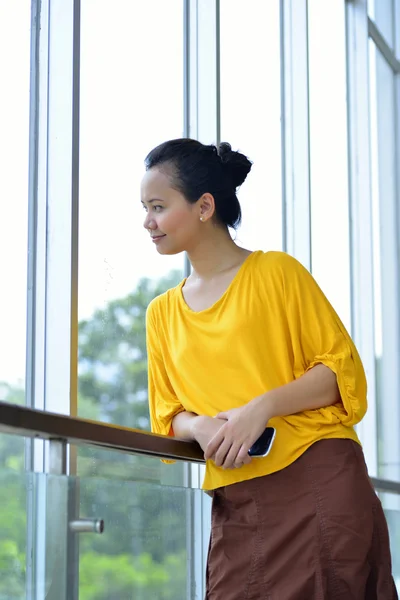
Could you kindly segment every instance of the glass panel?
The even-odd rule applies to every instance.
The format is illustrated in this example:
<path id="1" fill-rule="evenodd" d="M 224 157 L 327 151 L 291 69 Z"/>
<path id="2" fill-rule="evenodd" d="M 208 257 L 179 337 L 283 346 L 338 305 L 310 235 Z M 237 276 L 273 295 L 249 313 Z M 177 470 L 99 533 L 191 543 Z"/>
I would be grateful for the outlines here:
<path id="1" fill-rule="evenodd" d="M 397 56 L 398 60 L 400 57 L 400 0 L 394 0 L 395 2 L 395 14 L 394 21 L 395 41 L 396 45 L 395 52 Z"/>
<path id="2" fill-rule="evenodd" d="M 203 543 L 204 531 L 194 530 L 189 534 L 189 525 L 193 508 L 197 503 L 210 512 L 210 498 L 201 491 L 175 486 L 163 486 L 146 480 L 131 470 L 131 480 L 121 481 L 110 479 L 59 477 L 33 473 L 19 473 L 0 467 L 0 600 L 24 600 L 28 597 L 56 599 L 107 600 L 111 598 L 143 600 L 174 600 L 181 598 L 200 600 L 202 591 L 192 577 L 191 550 Z M 35 531 L 33 559 L 36 567 L 36 578 L 32 583 L 28 581 L 26 569 L 26 487 L 32 490 L 37 510 L 44 527 Z M 73 533 L 71 522 L 83 519 L 104 519 L 104 534 L 91 532 Z M 79 489 L 79 505 L 74 503 Z"/>
<path id="3" fill-rule="evenodd" d="M 235 150 L 239 149 L 255 163 L 238 196 L 243 209 L 243 223 L 236 236 L 238 244 L 251 249 L 282 250 L 282 181 L 281 158 L 281 120 L 280 1 L 253 0 L 250 4 L 239 0 L 221 0 L 221 140 L 229 142 Z"/>
<path id="4" fill-rule="evenodd" d="M 1 457 L 0 466 L 0 570 L 1 574 L 0 581 L 0 600 L 25 600 L 26 576 L 26 486 L 29 476 L 23 473 L 17 474 Z M 10 447 L 15 444 L 14 456 L 18 461 L 20 453 L 18 448 L 20 439 L 2 435 L 0 439 L 0 454 L 2 458 L 3 444 L 7 437 Z"/>
<path id="5" fill-rule="evenodd" d="M 394 46 L 394 2 L 397 0 L 368 0 L 368 10 L 369 16 L 375 23 L 389 45 L 392 47 Z"/>
<path id="6" fill-rule="evenodd" d="M 396 584 L 397 589 L 400 593 L 400 510 L 386 509 L 385 513 L 389 529 L 389 533 L 391 542 L 391 547 L 393 570 L 393 574 Z M 397 502 L 399 499 L 397 496 Z"/>
<path id="7" fill-rule="evenodd" d="M 113 452 L 88 446 L 86 449 L 82 447 L 78 448 L 77 464 L 77 475 L 80 477 L 110 477 L 121 480 L 130 480 L 133 473 L 136 479 L 165 485 L 184 486 L 186 478 L 184 469 L 182 467 L 182 462 L 176 462 L 172 464 L 166 464 L 151 457 L 120 453 Z"/>
<path id="8" fill-rule="evenodd" d="M 210 500 L 201 490 L 192 490 L 175 487 L 164 487 L 145 481 L 110 481 L 84 478 L 80 483 L 80 515 L 105 519 L 105 531 L 103 535 L 82 534 L 80 538 L 79 584 L 79 599 L 84 600 L 107 600 L 111 598 L 134 598 L 138 600 L 175 600 L 179 598 L 197 599 L 201 598 L 191 581 L 190 549 L 202 540 L 189 539 L 191 508 L 196 497 L 202 496 L 208 504 Z"/>
<path id="9" fill-rule="evenodd" d="M 0 22 L 3 26 L 0 37 L 0 79 L 3 83 L 1 91 L 0 129 L 0 153 L 2 165 L 0 180 L 0 262 L 1 284 L 0 309 L 0 400 L 16 404 L 25 404 L 26 321 L 27 305 L 28 194 L 29 157 L 30 59 L 30 0 L 0 2 Z M 0 503 L 0 598 L 11 597 L 3 595 L 14 590 L 16 599 L 23 590 L 22 584 L 25 567 L 24 558 L 26 535 L 24 523 L 14 511 L 14 507 L 19 503 L 24 506 L 26 500 L 24 487 L 14 490 L 12 483 L 8 489 L 1 483 L 2 497 Z M 24 439 L 0 434 L 0 469 L 6 468 L 13 472 L 24 468 Z M 5 501 L 10 494 L 10 503 Z"/>
<path id="10" fill-rule="evenodd" d="M 144 429 L 149 429 L 145 343 L 145 309 L 155 295 L 177 283 L 183 276 L 184 256 L 159 257 L 142 225 L 145 215 L 140 202 L 140 183 L 144 170 L 144 158 L 152 147 L 170 138 L 183 137 L 183 0 L 137 2 L 117 0 L 111 12 L 109 0 L 83 0 L 81 4 L 80 207 L 79 264 L 79 387 L 78 414 L 82 416 Z"/>
<path id="11" fill-rule="evenodd" d="M 79 256 L 79 301 L 78 416 L 149 430 L 145 333 L 145 311 L 152 298 L 178 282 L 183 277 L 184 255 L 160 257 L 142 225 L 145 215 L 140 200 L 140 183 L 144 170 L 144 158 L 151 148 L 165 140 L 183 136 L 183 0 L 153 0 L 144 3 L 116 0 L 111 11 L 108 0 L 82 0 L 81 8 L 80 209 Z M 174 584 L 169 584 L 168 566 L 175 560 L 178 571 L 183 561 L 184 515 L 170 563 L 165 542 L 169 534 L 174 540 L 176 525 L 167 519 L 163 531 L 158 534 L 148 515 L 160 513 L 152 497 L 159 497 L 154 486 L 143 492 L 143 485 L 121 482 L 120 488 L 113 483 L 98 483 L 87 481 L 81 487 L 81 511 L 106 518 L 106 534 L 97 540 L 92 536 L 82 536 L 79 598 L 83 600 L 117 598 L 174 598 Z M 81 476 L 113 477 L 125 480 L 135 474 L 140 480 L 181 485 L 185 472 L 181 462 L 169 468 L 160 461 L 86 447 L 78 450 L 77 472 Z M 136 528 L 142 523 L 149 540 L 141 539 Z M 177 501 L 171 499 L 170 514 L 182 508 Z M 185 581 L 186 571 L 179 571 L 179 582 Z M 155 591 L 164 587 L 166 595 L 155 596 Z M 158 545 L 158 555 L 153 555 L 152 550 Z M 138 506 L 131 512 L 129 506 Z"/>
<path id="12" fill-rule="evenodd" d="M 399 329 L 398 303 L 399 269 L 397 252 L 396 207 L 395 125 L 394 86 L 395 82 L 393 72 L 380 53 L 370 40 L 370 113 L 372 184 L 374 285 L 375 323 L 375 344 L 377 395 L 378 455 L 378 472 L 381 477 L 398 481 L 400 477 L 400 446 L 398 432 L 398 424 L 400 417 L 400 406 L 398 401 L 399 381 L 397 359 L 400 342 L 398 333 Z"/>
<path id="13" fill-rule="evenodd" d="M 0 185 L 0 266 L 2 289 L 0 301 L 0 329 L 1 333 L 0 354 L 0 400 L 21 404 L 24 402 L 26 343 L 28 210 L 29 127 L 29 115 L 30 99 L 29 95 L 30 73 L 30 0 L 15 2 L 8 0 L 0 3 L 0 23 L 7 24 L 2 30 L 0 38 L 0 73 L 1 81 L 10 83 L 2 86 L 0 120 L 0 154 L 4 168 L 1 172 Z"/>
<path id="14" fill-rule="evenodd" d="M 309 0 L 308 7 L 310 143 L 311 222 L 312 272 L 348 329 L 351 327 L 350 318 L 351 305 L 350 298 L 350 256 L 347 134 L 345 17 L 345 4 L 332 2 L 324 4 L 317 0 Z"/>
<path id="15" fill-rule="evenodd" d="M 389 531 L 392 558 L 393 574 L 398 591 L 400 592 L 400 495 L 392 493 L 383 493 L 378 493 L 384 509 Z"/>

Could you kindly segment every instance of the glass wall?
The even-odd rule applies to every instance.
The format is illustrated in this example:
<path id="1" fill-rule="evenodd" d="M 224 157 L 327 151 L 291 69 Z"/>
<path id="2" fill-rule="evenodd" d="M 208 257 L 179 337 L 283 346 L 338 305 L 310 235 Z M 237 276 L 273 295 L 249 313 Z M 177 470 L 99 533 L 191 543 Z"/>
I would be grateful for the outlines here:
<path id="1" fill-rule="evenodd" d="M 26 343 L 27 315 L 28 215 L 29 160 L 30 58 L 30 0 L 13 1 L 5 0 L 0 3 L 0 20 L 2 32 L 0 36 L 0 77 L 1 81 L 0 138 L 0 264 L 1 282 L 0 305 L 0 401 L 21 404 L 25 403 Z M 24 468 L 24 438 L 0 434 L 0 597 L 22 598 L 25 591 L 26 551 L 26 489 L 16 480 L 16 474 Z"/>
<path id="2" fill-rule="evenodd" d="M 347 328 L 351 329 L 350 266 L 350 250 L 348 176 L 347 133 L 346 74 L 345 5 L 341 2 L 322 3 L 317 0 L 309 0 L 308 5 L 310 148 L 311 243 L 311 271 Z"/>
<path id="3" fill-rule="evenodd" d="M 261 0 L 255 0 L 247 4 L 239 0 L 221 0 L 220 62 L 221 80 L 220 86 L 221 104 L 220 140 L 229 142 L 234 149 L 238 149 L 248 156 L 254 163 L 250 174 L 238 196 L 243 210 L 243 222 L 235 237 L 238 244 L 250 249 L 281 250 L 283 246 L 282 164 L 281 115 L 280 2 L 276 0 L 267 3 Z M 238 43 L 238 30 L 240 30 L 240 43 Z"/>
<path id="4" fill-rule="evenodd" d="M 145 214 L 140 199 L 140 184 L 144 171 L 144 158 L 154 146 L 166 140 L 183 136 L 184 118 L 183 1 L 179 0 L 138 3 L 125 0 L 114 2 L 112 11 L 107 0 L 83 0 L 81 4 L 79 190 L 78 416 L 149 431 L 145 323 L 145 311 L 152 298 L 183 278 L 184 259 L 182 255 L 167 257 L 160 256 L 143 225 Z M 180 564 L 180 583 L 186 579 L 186 530 L 182 526 L 175 554 L 170 550 L 175 544 L 161 544 L 155 536 L 163 536 L 163 532 L 151 527 L 150 516 L 156 517 L 161 496 L 145 486 L 143 491 L 132 496 L 128 504 L 123 500 L 109 518 L 107 536 L 88 536 L 80 546 L 80 594 L 83 598 L 108 597 L 107 585 L 111 585 L 116 595 L 130 592 L 141 598 L 164 586 L 155 574 L 158 569 L 161 579 L 169 560 Z M 145 481 L 183 483 L 185 466 L 181 463 L 171 467 L 158 461 L 86 448 L 78 451 L 77 473 L 81 477 L 95 476 L 121 478 L 142 477 Z M 92 506 L 99 487 L 90 483 L 80 489 L 82 511 L 86 506 L 89 492 Z M 89 578 L 94 576 L 98 583 L 98 592 L 90 592 Z M 126 531 L 126 509 L 130 505 L 131 532 Z M 174 593 L 170 583 L 165 579 L 165 598 Z M 148 544 L 136 528 L 141 525 L 147 529 Z M 148 582 L 136 582 L 139 571 Z M 107 493 L 102 493 L 104 503 L 112 490 L 112 484 Z M 121 491 L 130 489 L 122 482 Z M 101 576 L 95 575 L 102 564 Z"/>
<path id="5" fill-rule="evenodd" d="M 368 13 L 370 18 L 376 25 L 388 44 L 392 47 L 394 46 L 396 26 L 396 13 L 395 6 L 398 0 L 368 0 Z"/>
<path id="6" fill-rule="evenodd" d="M 81 10 L 80 102 L 79 248 L 79 388 L 78 415 L 148 430 L 147 383 L 145 348 L 145 310 L 152 297 L 179 281 L 183 276 L 184 256 L 163 257 L 158 254 L 143 226 L 145 214 L 140 201 L 140 183 L 144 170 L 144 158 L 152 147 L 168 139 L 183 136 L 183 4 L 181 0 L 133 3 L 128 0 L 118 0 L 110 11 L 109 1 L 83 0 Z"/>
<path id="7" fill-rule="evenodd" d="M 400 422 L 400 408 L 398 397 L 400 386 L 398 368 L 400 349 L 399 333 L 400 329 L 399 310 L 399 253 L 398 238 L 399 230 L 398 211 L 397 152 L 396 125 L 399 113 L 399 99 L 396 93 L 396 75 L 388 61 L 376 45 L 372 38 L 369 44 L 371 160 L 373 235 L 374 298 L 375 316 L 375 348 L 378 446 L 378 472 L 381 477 L 400 481 L 400 443 L 398 434 Z"/>
<path id="8" fill-rule="evenodd" d="M 399 288 L 400 283 L 399 244 L 399 149 L 399 131 L 400 102 L 399 85 L 400 70 L 398 38 L 399 1 L 371 1 L 347 4 L 347 28 L 349 123 L 351 212 L 353 317 L 356 335 L 366 367 L 369 386 L 369 412 L 360 427 L 360 431 L 371 474 L 400 482 L 400 445 L 398 433 L 400 424 L 400 379 L 398 367 L 400 352 Z M 382 498 L 385 509 L 399 511 L 399 499 L 395 495 L 383 494 Z"/>
<path id="9" fill-rule="evenodd" d="M 0 117 L 0 153 L 2 165 L 0 183 L 0 265 L 2 288 L 0 303 L 0 399 L 20 404 L 24 402 L 26 347 L 28 228 L 29 136 L 29 114 L 30 102 L 29 93 L 30 71 L 30 0 L 16 3 L 11 0 L 0 3 L 0 23 L 7 23 L 0 38 L 0 74 L 3 84 Z"/>
<path id="10" fill-rule="evenodd" d="M 30 2 L 9 0 L 0 4 L 0 22 L 7 23 L 0 40 L 0 70 L 3 81 L 0 148 L 4 166 L 0 182 L 0 266 L 4 285 L 0 300 L 0 400 L 24 403 L 27 354 L 35 358 L 27 376 L 32 404 L 36 408 L 75 414 L 120 425 L 149 429 L 144 318 L 150 298 L 179 281 L 184 273 L 184 257 L 159 257 L 142 225 L 145 216 L 140 203 L 140 185 L 146 152 L 165 139 L 190 135 L 208 143 L 227 141 L 250 157 L 255 166 L 239 194 L 243 209 L 243 224 L 235 236 L 238 243 L 253 249 L 285 249 L 296 255 L 311 270 L 354 337 L 365 364 L 370 388 L 370 410 L 359 431 L 372 474 L 400 481 L 399 270 L 399 84 L 400 70 L 399 1 L 330 2 L 322 9 L 318 0 L 279 2 L 153 0 L 146 2 L 91 0 L 51 0 L 33 4 L 40 13 L 40 37 L 30 40 Z M 108 509 L 113 524 L 106 545 L 87 537 L 81 547 L 82 583 L 89 589 L 99 561 L 106 565 L 111 579 L 124 563 L 130 543 L 132 552 L 156 555 L 157 533 L 153 528 L 142 548 L 135 537 L 143 511 L 138 502 L 157 513 L 158 505 L 150 499 L 154 483 L 176 488 L 190 486 L 197 477 L 196 469 L 86 449 L 69 466 L 88 481 L 80 507 Z M 6 583 L 20 598 L 26 546 L 30 558 L 37 528 L 39 564 L 46 565 L 44 538 L 48 535 L 45 511 L 46 483 L 28 503 L 29 545 L 24 542 L 26 514 L 21 486 L 13 492 L 8 475 L 23 467 L 23 440 L 0 437 L 0 465 L 5 473 L 0 514 L 0 558 L 8 567 Z M 180 562 L 193 557 L 196 582 L 203 578 L 204 539 L 200 551 L 190 542 L 194 529 L 208 531 L 207 508 L 197 493 L 173 514 L 186 511 L 176 547 Z M 136 498 L 129 533 L 123 538 L 122 511 L 111 512 L 112 484 L 102 498 L 94 498 L 96 486 L 89 478 L 108 476 L 122 482 L 134 476 L 149 483 L 148 494 Z M 34 470 L 49 471 L 43 446 L 34 442 Z M 28 280 L 28 229 L 31 233 L 36 275 Z M 38 177 L 32 178 L 36 205 L 28 207 L 28 169 Z M 399 515 L 396 497 L 383 497 L 389 515 Z M 27 317 L 27 294 L 32 299 L 32 324 Z M 122 484 L 124 501 L 131 497 L 129 485 Z M 34 94 L 29 88 L 30 76 L 37 79 Z M 27 352 L 27 330 L 33 333 Z M 40 571 L 27 580 L 40 579 Z"/>

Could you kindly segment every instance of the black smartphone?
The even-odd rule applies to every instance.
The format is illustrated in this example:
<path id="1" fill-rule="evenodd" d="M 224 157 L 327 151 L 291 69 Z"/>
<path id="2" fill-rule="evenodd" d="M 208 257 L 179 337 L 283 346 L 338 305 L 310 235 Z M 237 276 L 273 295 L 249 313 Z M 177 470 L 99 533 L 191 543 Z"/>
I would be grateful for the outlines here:
<path id="1" fill-rule="evenodd" d="M 252 446 L 248 451 L 249 456 L 254 457 L 263 457 L 267 456 L 272 446 L 273 442 L 275 438 L 276 432 L 275 428 L 271 427 L 267 427 L 261 435 Z"/>

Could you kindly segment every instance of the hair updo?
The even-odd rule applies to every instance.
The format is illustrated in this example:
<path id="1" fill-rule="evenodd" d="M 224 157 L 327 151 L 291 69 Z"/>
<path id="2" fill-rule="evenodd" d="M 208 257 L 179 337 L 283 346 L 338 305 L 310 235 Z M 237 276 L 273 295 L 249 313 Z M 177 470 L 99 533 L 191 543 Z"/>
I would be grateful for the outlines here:
<path id="1" fill-rule="evenodd" d="M 184 195 L 188 202 L 195 203 L 204 193 L 210 193 L 214 198 L 217 221 L 228 227 L 236 228 L 241 222 L 241 209 L 236 193 L 237 188 L 244 182 L 251 168 L 252 164 L 248 158 L 239 152 L 232 150 L 231 145 L 225 142 L 219 144 L 218 148 L 213 145 L 205 145 L 193 139 L 183 138 L 164 142 L 152 150 L 145 159 L 146 170 L 156 167 L 166 167 L 171 178 L 172 186 Z"/>

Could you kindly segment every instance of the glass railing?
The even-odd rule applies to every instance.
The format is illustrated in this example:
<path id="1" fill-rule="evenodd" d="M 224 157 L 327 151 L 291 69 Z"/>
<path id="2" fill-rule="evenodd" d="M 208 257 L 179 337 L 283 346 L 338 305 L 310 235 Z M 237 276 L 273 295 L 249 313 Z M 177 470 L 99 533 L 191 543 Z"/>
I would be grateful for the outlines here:
<path id="1" fill-rule="evenodd" d="M 128 429 L 42 412 L 0 403 L 0 600 L 154 600 L 199 600 L 204 597 L 204 575 L 210 527 L 210 498 L 199 489 L 198 463 L 202 462 L 202 453 L 198 445 Z M 40 449 L 41 442 L 26 444 L 34 454 L 37 443 L 45 472 L 25 472 L 21 454 L 23 435 L 46 440 Z M 166 465 L 159 458 L 173 459 L 175 463 Z M 35 459 L 28 461 L 30 465 L 42 462 Z"/>
<path id="2" fill-rule="evenodd" d="M 0 600 L 22 600 L 26 599 L 27 581 L 27 524 L 26 491 L 31 485 L 33 477 L 30 473 L 17 472 L 3 466 L 0 470 Z"/>
<path id="3" fill-rule="evenodd" d="M 209 511 L 209 497 L 199 490 L 182 487 L 164 486 L 136 478 L 134 472 L 130 481 L 48 475 L 41 473 L 22 473 L 0 470 L 0 485 L 2 500 L 0 507 L 0 600 L 51 599 L 82 600 L 200 600 L 204 595 L 202 576 L 198 576 L 195 566 L 200 561 L 201 571 L 205 562 L 204 532 L 193 526 L 195 512 L 201 514 L 203 507 Z M 203 546 L 203 556 L 199 555 Z"/>
<path id="4" fill-rule="evenodd" d="M 202 452 L 196 444 L 103 424 L 8 405 L 0 404 L 0 600 L 199 600 L 204 597 L 204 579 L 210 524 L 210 498 L 199 489 L 200 477 L 198 463 L 202 463 Z M 400 483 L 372 479 L 385 509 L 391 539 L 394 578 L 400 590 Z M 27 444 L 27 457 L 38 446 L 45 472 L 25 471 L 20 454 L 22 436 L 47 440 Z M 159 458 L 176 459 L 175 464 L 165 465 Z M 30 466 L 38 464 L 37 460 L 27 460 Z"/>
<path id="5" fill-rule="evenodd" d="M 377 478 L 374 482 L 384 509 L 389 531 L 391 547 L 393 574 L 398 591 L 400 592 L 400 484 L 392 482 L 386 482 Z"/>
<path id="6" fill-rule="evenodd" d="M 388 525 L 391 544 L 392 560 L 393 570 L 393 574 L 396 584 L 397 589 L 400 593 L 400 510 L 385 509 L 385 513 Z M 396 497 L 399 499 L 400 497 Z"/>

